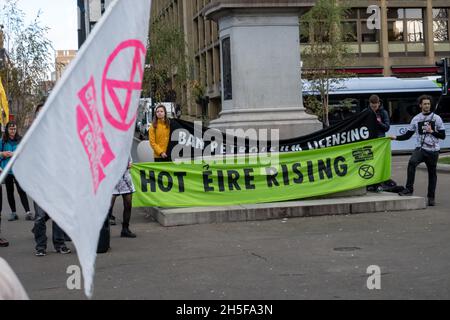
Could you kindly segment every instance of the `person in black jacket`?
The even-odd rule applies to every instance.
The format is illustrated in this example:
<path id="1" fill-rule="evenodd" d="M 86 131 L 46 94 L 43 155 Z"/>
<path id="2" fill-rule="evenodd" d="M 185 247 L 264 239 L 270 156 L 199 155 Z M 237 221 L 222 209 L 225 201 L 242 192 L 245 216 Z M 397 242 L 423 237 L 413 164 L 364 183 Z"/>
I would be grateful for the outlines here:
<path id="1" fill-rule="evenodd" d="M 377 125 L 376 123 L 377 131 L 377 137 L 385 137 L 390 128 L 390 121 L 389 116 L 386 110 L 383 108 L 381 106 L 380 98 L 376 95 L 372 95 L 369 99 L 369 108 L 375 113 L 377 120 Z"/>
<path id="2" fill-rule="evenodd" d="M 390 128 L 390 121 L 389 116 L 386 110 L 381 107 L 381 102 L 379 96 L 375 95 L 371 95 L 369 99 L 369 107 L 368 107 L 371 111 L 375 113 L 376 117 L 376 132 L 378 138 L 385 137 L 387 132 Z M 375 191 L 379 192 L 383 191 L 382 184 L 375 184 L 367 187 L 367 191 Z"/>

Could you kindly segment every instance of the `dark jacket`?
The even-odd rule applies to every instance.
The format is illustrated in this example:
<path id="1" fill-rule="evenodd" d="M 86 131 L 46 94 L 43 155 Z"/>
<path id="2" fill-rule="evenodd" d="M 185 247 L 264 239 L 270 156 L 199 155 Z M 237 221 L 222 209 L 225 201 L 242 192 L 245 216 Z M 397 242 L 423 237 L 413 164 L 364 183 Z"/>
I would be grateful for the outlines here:
<path id="1" fill-rule="evenodd" d="M 389 116 L 387 112 L 384 108 L 380 107 L 375 113 L 377 118 L 377 122 L 376 127 L 377 137 L 385 137 L 387 131 L 388 132 L 390 128 L 390 121 Z M 368 108 L 372 110 L 370 107 Z"/>

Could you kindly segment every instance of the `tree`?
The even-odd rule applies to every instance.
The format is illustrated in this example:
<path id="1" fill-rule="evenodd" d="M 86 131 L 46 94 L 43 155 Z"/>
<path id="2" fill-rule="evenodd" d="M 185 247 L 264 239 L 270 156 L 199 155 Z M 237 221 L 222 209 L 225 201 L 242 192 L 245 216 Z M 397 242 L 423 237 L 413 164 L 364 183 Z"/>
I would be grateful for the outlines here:
<path id="1" fill-rule="evenodd" d="M 48 28 L 42 25 L 39 18 L 40 11 L 32 22 L 26 25 L 24 21 L 24 13 L 17 5 L 18 0 L 7 0 L 0 15 L 0 23 L 4 25 L 4 35 L 5 39 L 4 44 L 8 57 L 7 62 L 3 64 L 3 68 L 0 70 L 1 76 L 4 81 L 5 88 L 10 104 L 10 113 L 14 113 L 18 127 L 22 128 L 27 118 L 32 114 L 33 106 L 42 99 L 46 93 L 42 91 L 42 84 L 47 80 L 50 69 L 50 54 L 51 44 L 47 37 Z"/>
<path id="2" fill-rule="evenodd" d="M 337 0 L 318 0 L 315 5 L 311 10 L 301 17 L 301 33 L 303 39 L 309 39 L 309 44 L 306 45 L 302 55 L 304 66 L 307 70 L 306 77 L 311 81 L 311 90 L 317 92 L 320 96 L 321 111 L 316 108 L 315 113 L 322 118 L 325 127 L 329 127 L 329 92 L 334 89 L 338 89 L 342 84 L 345 78 L 348 78 L 351 74 L 343 72 L 342 68 L 351 64 L 352 55 L 348 47 L 343 40 L 352 35 L 345 27 L 342 21 L 347 13 L 347 7 Z"/>
<path id="3" fill-rule="evenodd" d="M 179 27 L 170 24 L 163 20 L 158 20 L 151 25 L 150 39 L 146 61 L 148 67 L 144 73 L 143 96 L 150 96 L 156 101 L 164 101 L 181 103 L 180 93 L 188 84 L 189 64 L 189 60 L 186 55 L 186 44 L 183 31 Z"/>

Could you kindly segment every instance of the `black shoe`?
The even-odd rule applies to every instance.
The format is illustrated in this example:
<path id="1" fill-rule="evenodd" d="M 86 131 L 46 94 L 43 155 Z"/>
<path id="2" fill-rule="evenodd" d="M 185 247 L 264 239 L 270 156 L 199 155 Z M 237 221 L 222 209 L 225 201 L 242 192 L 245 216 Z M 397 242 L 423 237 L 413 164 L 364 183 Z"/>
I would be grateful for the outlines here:
<path id="1" fill-rule="evenodd" d="M 5 239 L 4 238 L 0 238 L 0 247 L 7 247 L 9 246 L 9 242 Z"/>
<path id="2" fill-rule="evenodd" d="M 407 189 L 405 189 L 401 191 L 397 194 L 399 195 L 402 196 L 412 196 L 413 194 L 413 192 Z"/>
<path id="3" fill-rule="evenodd" d="M 31 212 L 27 212 L 25 216 L 25 220 L 28 221 L 34 221 L 35 218 L 34 217 L 32 213 Z"/>
<path id="4" fill-rule="evenodd" d="M 46 256 L 46 251 L 44 250 L 37 250 L 35 254 L 37 257 L 41 257 Z"/>
<path id="5" fill-rule="evenodd" d="M 137 237 L 136 234 L 132 233 L 129 229 L 122 229 L 121 233 L 121 237 L 124 238 L 135 238 Z"/>
<path id="6" fill-rule="evenodd" d="M 15 221 L 19 219 L 18 215 L 14 213 L 11 213 L 8 219 L 8 221 Z"/>
<path id="7" fill-rule="evenodd" d="M 71 252 L 72 251 L 68 248 L 66 247 L 62 247 L 57 249 L 56 248 L 56 252 L 62 254 L 70 254 Z"/>
<path id="8" fill-rule="evenodd" d="M 110 225 L 114 226 L 115 224 L 116 226 L 116 220 L 115 216 L 111 216 L 109 219 Z"/>
<path id="9" fill-rule="evenodd" d="M 435 203 L 435 199 L 433 198 L 428 198 L 428 206 L 435 206 L 436 204 Z"/>

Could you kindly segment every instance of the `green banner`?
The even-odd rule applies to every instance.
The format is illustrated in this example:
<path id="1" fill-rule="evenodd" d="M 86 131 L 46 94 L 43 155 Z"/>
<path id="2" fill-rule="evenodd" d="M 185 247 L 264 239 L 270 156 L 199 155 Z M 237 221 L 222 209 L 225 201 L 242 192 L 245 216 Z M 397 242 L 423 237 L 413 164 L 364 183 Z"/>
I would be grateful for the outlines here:
<path id="1" fill-rule="evenodd" d="M 204 206 L 224 206 L 293 200 L 350 190 L 385 181 L 391 177 L 391 143 L 388 137 L 351 144 L 309 151 L 282 153 L 270 156 L 270 160 L 253 156 L 233 158 L 233 163 L 228 159 L 221 161 L 206 160 L 199 163 L 178 164 L 172 163 L 142 163 L 134 164 L 131 171 L 136 190 L 133 199 L 133 207 L 181 207 Z"/>

